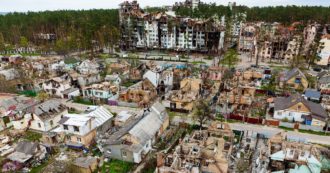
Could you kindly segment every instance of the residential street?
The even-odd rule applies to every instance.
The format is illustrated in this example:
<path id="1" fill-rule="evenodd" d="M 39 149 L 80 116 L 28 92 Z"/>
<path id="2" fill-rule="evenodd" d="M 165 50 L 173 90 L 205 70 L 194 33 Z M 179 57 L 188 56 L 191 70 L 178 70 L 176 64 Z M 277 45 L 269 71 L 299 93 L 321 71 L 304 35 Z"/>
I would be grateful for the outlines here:
<path id="1" fill-rule="evenodd" d="M 252 131 L 257 132 L 266 136 L 271 136 L 277 134 L 275 133 L 283 132 L 284 130 L 277 128 L 265 126 L 255 125 L 250 124 L 234 123 L 230 123 L 230 127 L 234 130 Z M 330 136 L 322 136 L 304 133 L 302 133 L 294 131 L 287 131 L 287 136 L 288 140 L 295 140 L 305 142 L 317 143 L 318 144 L 330 145 Z"/>
<path id="2" fill-rule="evenodd" d="M 280 132 L 284 132 L 284 130 L 279 128 L 272 127 L 259 125 L 248 124 L 238 123 L 229 123 L 230 126 L 232 130 L 236 130 L 252 132 L 256 132 L 262 134 L 267 137 L 270 137 Z M 292 140 L 296 141 L 307 142 L 315 143 L 319 144 L 330 145 L 330 136 L 322 136 L 305 133 L 302 133 L 294 131 L 287 131 L 287 136 L 288 140 Z M 188 117 L 184 118 L 177 116 L 172 119 L 172 123 L 177 124 L 180 122 L 185 122 L 190 124 L 197 123 L 192 120 L 192 119 Z"/>

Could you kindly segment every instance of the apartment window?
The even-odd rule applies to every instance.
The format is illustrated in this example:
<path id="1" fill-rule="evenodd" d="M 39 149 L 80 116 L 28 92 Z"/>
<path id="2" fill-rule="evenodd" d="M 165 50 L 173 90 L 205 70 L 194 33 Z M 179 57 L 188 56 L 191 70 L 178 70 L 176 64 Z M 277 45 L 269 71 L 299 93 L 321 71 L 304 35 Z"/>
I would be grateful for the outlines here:
<path id="1" fill-rule="evenodd" d="M 63 125 L 64 130 L 68 130 L 68 126 L 67 125 Z"/>
<path id="2" fill-rule="evenodd" d="M 123 157 L 127 157 L 127 155 L 126 151 L 122 151 L 122 155 Z"/>
<path id="3" fill-rule="evenodd" d="M 74 127 L 74 131 L 77 132 L 79 132 L 79 127 L 75 126 L 72 127 Z"/>
<path id="4" fill-rule="evenodd" d="M 38 127 L 41 128 L 41 124 L 39 123 L 38 122 Z"/>
<path id="5" fill-rule="evenodd" d="M 80 142 L 81 142 L 81 138 L 77 137 L 77 141 Z"/>

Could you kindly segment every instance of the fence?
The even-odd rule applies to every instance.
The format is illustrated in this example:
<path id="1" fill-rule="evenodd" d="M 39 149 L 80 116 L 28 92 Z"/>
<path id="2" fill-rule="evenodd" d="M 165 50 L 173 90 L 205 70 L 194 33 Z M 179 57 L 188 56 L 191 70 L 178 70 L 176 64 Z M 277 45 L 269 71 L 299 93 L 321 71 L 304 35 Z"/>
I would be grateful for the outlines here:
<path id="1" fill-rule="evenodd" d="M 140 106 L 136 103 L 123 102 L 119 101 L 118 101 L 117 104 L 118 102 L 118 106 L 127 107 L 137 108 Z"/>
<path id="2" fill-rule="evenodd" d="M 279 124 L 279 126 L 285 127 L 288 128 L 292 128 L 293 129 L 295 124 L 294 123 L 282 122 L 282 120 Z"/>
<path id="3" fill-rule="evenodd" d="M 317 126 L 313 126 L 309 125 L 299 124 L 299 129 L 305 130 L 309 130 L 321 132 L 323 131 L 323 127 Z"/>
<path id="4" fill-rule="evenodd" d="M 241 121 L 246 122 L 252 124 L 262 124 L 263 120 L 262 118 L 250 117 L 247 116 L 245 117 L 238 114 L 229 114 L 227 118 L 229 119 Z"/>

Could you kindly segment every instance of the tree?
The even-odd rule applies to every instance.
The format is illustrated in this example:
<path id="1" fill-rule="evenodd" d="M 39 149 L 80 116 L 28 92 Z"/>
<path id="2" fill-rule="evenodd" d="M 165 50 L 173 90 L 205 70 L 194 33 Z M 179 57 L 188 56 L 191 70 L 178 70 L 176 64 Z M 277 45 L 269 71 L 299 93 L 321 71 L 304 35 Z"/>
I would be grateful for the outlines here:
<path id="1" fill-rule="evenodd" d="M 4 38 L 2 33 L 0 33 L 0 53 L 1 51 L 5 51 L 6 46 L 5 48 L 5 43 Z"/>
<path id="2" fill-rule="evenodd" d="M 239 60 L 237 52 L 235 49 L 229 49 L 225 54 L 223 59 L 219 61 L 221 62 L 220 63 L 229 67 L 230 68 L 234 67 Z"/>
<path id="3" fill-rule="evenodd" d="M 209 106 L 207 101 L 205 100 L 200 99 L 195 102 L 193 115 L 194 117 L 199 123 L 200 128 L 202 129 L 202 125 L 208 120 L 213 118 L 211 114 L 211 111 L 210 106 Z"/>
<path id="4" fill-rule="evenodd" d="M 20 46 L 26 48 L 28 47 L 28 39 L 26 37 L 22 36 L 21 38 L 20 36 Z"/>
<path id="5" fill-rule="evenodd" d="M 44 101 L 48 99 L 49 97 L 49 95 L 45 92 L 41 91 L 43 92 L 39 92 L 37 95 L 37 98 L 38 100 L 43 102 Z"/>
<path id="6" fill-rule="evenodd" d="M 305 61 L 304 57 L 303 57 L 299 55 L 295 56 L 294 56 L 290 62 L 290 65 L 291 69 L 295 68 L 299 68 L 299 69 L 304 67 Z"/>

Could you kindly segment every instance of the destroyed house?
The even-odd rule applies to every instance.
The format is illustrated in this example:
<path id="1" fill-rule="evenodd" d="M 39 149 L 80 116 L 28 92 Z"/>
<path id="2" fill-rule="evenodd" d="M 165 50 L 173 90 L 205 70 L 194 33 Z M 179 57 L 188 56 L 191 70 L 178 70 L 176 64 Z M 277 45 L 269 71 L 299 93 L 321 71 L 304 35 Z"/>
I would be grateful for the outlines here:
<path id="1" fill-rule="evenodd" d="M 140 163 L 144 157 L 148 154 L 156 140 L 165 130 L 169 125 L 169 117 L 164 106 L 157 102 L 152 105 L 149 109 L 146 109 L 142 115 L 131 120 L 118 130 L 111 134 L 105 134 L 101 136 L 98 140 L 100 150 L 104 153 L 105 157 L 122 160 L 127 162 Z"/>

